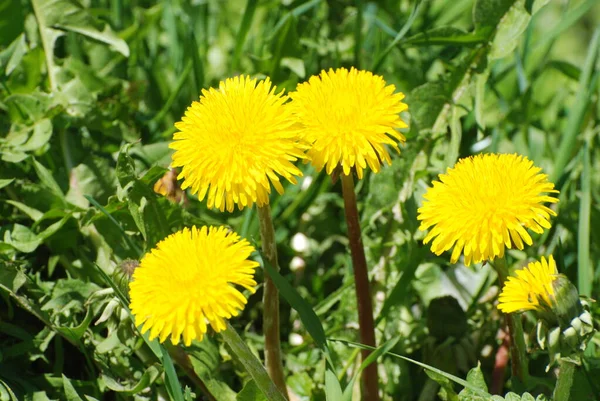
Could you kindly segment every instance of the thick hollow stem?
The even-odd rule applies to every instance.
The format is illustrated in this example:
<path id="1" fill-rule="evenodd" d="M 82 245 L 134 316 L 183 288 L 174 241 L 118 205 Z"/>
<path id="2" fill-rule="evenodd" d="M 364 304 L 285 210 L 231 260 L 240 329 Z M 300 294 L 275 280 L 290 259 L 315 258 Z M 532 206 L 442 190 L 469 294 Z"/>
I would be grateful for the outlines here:
<path id="1" fill-rule="evenodd" d="M 352 175 L 346 175 L 342 174 L 341 176 L 346 219 L 348 228 L 348 235 L 351 251 L 355 283 L 361 343 L 369 346 L 376 347 L 372 301 L 364 248 L 362 243 L 356 199 L 353 179 Z M 370 401 L 379 401 L 377 363 L 375 361 L 362 372 L 363 396 L 363 400 Z M 363 362 L 372 351 L 364 349 L 361 351 Z"/>
<path id="2" fill-rule="evenodd" d="M 526 384 L 529 376 L 528 369 L 528 364 L 527 353 L 522 324 L 520 314 L 510 313 L 505 316 L 507 326 L 510 339 L 511 371 L 511 375 L 519 380 L 522 384 Z M 505 258 L 497 258 L 493 264 L 498 274 L 498 281 L 501 290 L 508 276 L 508 269 Z"/>
<path id="3" fill-rule="evenodd" d="M 221 332 L 221 336 L 231 349 L 233 357 L 240 361 L 257 386 L 269 401 L 285 401 L 287 398 L 283 395 L 278 387 L 271 379 L 260 362 L 255 356 L 233 328 L 227 323 L 227 329 Z"/>
<path id="4" fill-rule="evenodd" d="M 562 359 L 560 362 L 560 366 L 557 383 L 554 392 L 553 397 L 553 401 L 569 401 L 571 389 L 573 383 L 573 379 L 575 368 L 575 364 L 569 361 Z"/>
<path id="5" fill-rule="evenodd" d="M 279 296 L 277 288 L 269 276 L 265 273 L 263 299 L 264 310 L 263 317 L 263 329 L 265 340 L 265 366 L 270 376 L 282 393 L 289 399 L 283 369 L 280 339 L 279 306 Z M 274 229 L 271 216 L 270 206 L 268 204 L 258 208 L 258 214 L 260 225 L 260 232 L 262 240 L 262 251 L 264 256 L 275 269 L 279 270 Z"/>

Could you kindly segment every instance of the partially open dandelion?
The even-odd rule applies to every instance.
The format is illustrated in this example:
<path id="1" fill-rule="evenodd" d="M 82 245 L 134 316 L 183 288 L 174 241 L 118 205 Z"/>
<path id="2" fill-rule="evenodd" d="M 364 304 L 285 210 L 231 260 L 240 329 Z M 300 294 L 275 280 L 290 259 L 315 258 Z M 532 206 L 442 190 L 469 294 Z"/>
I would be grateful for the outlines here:
<path id="1" fill-rule="evenodd" d="M 279 176 L 295 184 L 301 172 L 292 162 L 304 157 L 304 150 L 297 140 L 297 131 L 290 109 L 284 105 L 288 98 L 281 92 L 277 94 L 269 79 L 258 81 L 247 76 L 239 76 L 221 82 L 218 89 L 203 90 L 200 99 L 189 107 L 181 121 L 174 125 L 181 131 L 174 134 L 174 141 L 170 146 L 174 150 L 172 167 L 183 167 L 178 179 L 184 178 L 182 189 L 191 188 L 191 193 L 197 193 L 200 200 L 208 197 L 208 208 L 214 207 L 232 212 L 236 204 L 241 209 L 256 203 L 260 206 L 268 204 L 271 185 L 281 194 L 283 189 Z"/>
<path id="2" fill-rule="evenodd" d="M 397 142 L 404 143 L 405 137 L 396 129 L 408 127 L 398 114 L 407 110 L 408 106 L 402 102 L 404 94 L 395 92 L 395 85 L 387 85 L 382 77 L 367 71 L 340 68 L 336 70 L 322 71 L 320 75 L 311 77 L 308 82 L 299 84 L 296 91 L 290 94 L 292 101 L 290 105 L 302 126 L 302 138 L 312 145 L 308 153 L 313 165 L 320 171 L 324 166 L 330 175 L 336 167 L 341 166 L 345 175 L 349 175 L 352 168 L 356 169 L 358 177 L 362 178 L 364 169 L 368 166 L 375 172 L 379 172 L 382 162 L 392 163 L 385 144 L 399 151 Z"/>
<path id="3" fill-rule="evenodd" d="M 256 284 L 253 276 L 258 263 L 247 259 L 255 249 L 246 241 L 224 227 L 183 228 L 183 230 L 169 236 L 157 244 L 156 248 L 145 255 L 133 274 L 133 280 L 130 284 L 131 311 L 135 317 L 136 326 L 143 324 L 142 332 L 150 330 L 150 339 L 158 337 L 162 343 L 169 337 L 174 344 L 179 343 L 181 336 L 187 346 L 195 339 L 201 341 L 209 325 L 218 333 L 226 328 L 225 320 L 238 315 L 247 302 L 244 296 L 235 286 L 240 286 L 254 293 Z"/>
<path id="4" fill-rule="evenodd" d="M 524 244 L 531 245 L 532 239 L 527 229 L 539 234 L 551 227 L 549 219 L 557 214 L 543 203 L 558 203 L 558 198 L 548 195 L 559 192 L 554 189 L 554 184 L 548 181 L 547 176 L 526 157 L 514 154 L 484 154 L 459 160 L 457 164 L 439 177 L 425 193 L 423 206 L 418 210 L 418 218 L 421 222 L 419 229 L 423 231 L 430 229 L 423 243 L 432 242 L 431 249 L 437 256 L 454 247 L 450 260 L 454 264 L 463 253 L 466 265 L 504 256 L 505 248 L 524 249 Z"/>
<path id="5" fill-rule="evenodd" d="M 516 276 L 508 277 L 500 294 L 499 299 L 498 309 L 505 313 L 521 312 L 528 310 L 550 310 L 554 304 L 555 294 L 553 283 L 559 276 L 554 258 L 551 255 L 547 261 L 543 256 L 540 261 L 535 261 L 530 263 L 524 268 L 516 271 Z"/>

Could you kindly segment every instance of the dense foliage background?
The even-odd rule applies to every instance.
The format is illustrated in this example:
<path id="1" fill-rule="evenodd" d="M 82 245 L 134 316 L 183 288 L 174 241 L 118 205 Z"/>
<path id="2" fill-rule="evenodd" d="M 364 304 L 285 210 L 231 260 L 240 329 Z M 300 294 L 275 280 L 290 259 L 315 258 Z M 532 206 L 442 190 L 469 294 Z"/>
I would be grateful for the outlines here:
<path id="1" fill-rule="evenodd" d="M 256 213 L 251 210 L 229 214 L 208 209 L 192 196 L 178 203 L 154 192 L 153 185 L 168 171 L 173 125 L 202 90 L 238 73 L 267 76 L 286 91 L 324 69 L 354 66 L 376 72 L 407 95 L 410 124 L 405 147 L 380 174 L 368 174 L 357 186 L 364 240 L 373 281 L 378 337 L 390 352 L 409 357 L 463 378 L 479 361 L 490 390 L 502 394 L 515 386 L 492 372 L 500 345 L 502 320 L 495 306 L 495 274 L 489 266 L 450 265 L 448 253 L 436 258 L 423 243 L 416 216 L 425 189 L 435 177 L 462 157 L 481 152 L 516 152 L 527 156 L 545 171 L 562 191 L 552 229 L 523 251 L 508 252 L 515 265 L 539 255 L 554 254 L 564 272 L 586 296 L 599 297 L 600 262 L 600 156 L 598 152 L 600 5 L 596 0 L 389 0 L 385 1 L 201 0 L 189 1 L 100 0 L 0 0 L 0 400 L 169 400 L 164 371 L 170 366 L 156 357 L 137 333 L 114 288 L 126 290 L 126 278 L 117 266 L 141 255 L 169 233 L 192 224 L 227 224 L 256 244 L 259 240 Z M 305 165 L 302 181 L 271 200 L 283 273 L 317 313 L 329 339 L 358 341 L 356 307 L 339 183 Z M 189 358 L 173 347 L 171 352 L 181 384 L 200 399 L 253 400 L 261 399 L 217 336 L 211 336 L 187 349 Z M 297 400 L 324 400 L 325 360 L 293 309 L 282 299 L 282 332 L 289 389 Z M 385 400 L 434 400 L 439 387 L 419 366 L 386 353 L 379 366 Z M 572 400 L 600 400 L 598 336 L 585 367 L 575 378 Z M 261 290 L 233 323 L 254 350 L 261 354 Z M 334 340 L 330 344 L 340 383 L 348 384 L 361 364 L 357 347 Z M 552 394 L 554 371 L 545 372 L 548 356 L 529 341 L 532 373 L 539 378 L 531 394 Z M 534 328 L 533 317 L 527 316 L 526 332 Z"/>

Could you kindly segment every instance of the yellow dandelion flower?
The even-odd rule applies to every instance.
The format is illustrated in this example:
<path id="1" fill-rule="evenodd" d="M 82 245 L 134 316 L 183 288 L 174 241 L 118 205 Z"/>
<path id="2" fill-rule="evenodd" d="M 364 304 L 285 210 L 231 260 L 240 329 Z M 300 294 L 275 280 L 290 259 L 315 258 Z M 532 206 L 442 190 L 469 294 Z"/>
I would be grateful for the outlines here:
<path id="1" fill-rule="evenodd" d="M 379 172 L 382 162 L 392 163 L 385 144 L 399 151 L 397 142 L 404 143 L 405 137 L 396 129 L 408 127 L 398 114 L 409 107 L 402 101 L 404 94 L 395 92 L 395 85 L 387 85 L 383 78 L 370 72 L 341 68 L 336 70 L 322 71 L 320 75 L 311 77 L 308 82 L 299 84 L 296 91 L 290 94 L 292 101 L 290 105 L 303 128 L 302 133 L 303 139 L 312 145 L 308 153 L 312 163 L 319 171 L 325 167 L 327 173 L 331 174 L 336 167 L 341 165 L 344 174 L 349 175 L 352 168 L 355 168 L 359 178 L 363 177 L 363 170 L 368 166 L 375 172 Z"/>
<path id="2" fill-rule="evenodd" d="M 553 286 L 553 282 L 558 276 L 558 272 L 554 259 L 551 255 L 547 261 L 543 256 L 540 262 L 531 262 L 524 268 L 516 271 L 516 276 L 509 276 L 499 297 L 498 309 L 505 313 L 510 313 L 529 310 L 539 310 L 548 309 L 552 307 L 555 294 Z"/>
<path id="3" fill-rule="evenodd" d="M 527 229 L 539 234 L 550 227 L 549 216 L 556 216 L 555 212 L 543 203 L 557 203 L 558 199 L 547 194 L 558 193 L 545 174 L 526 157 L 514 154 L 486 154 L 462 159 L 444 174 L 439 174 L 439 181 L 435 181 L 425 194 L 423 205 L 418 211 L 418 218 L 421 222 L 419 229 L 423 231 L 431 228 L 423 243 L 433 241 L 430 248 L 437 256 L 453 247 L 451 262 L 455 263 L 463 252 L 466 265 L 504 256 L 505 248 L 524 249 L 524 243 L 531 245 L 532 239 Z"/>
<path id="4" fill-rule="evenodd" d="M 174 150 L 172 167 L 183 167 L 178 179 L 183 178 L 182 190 L 190 187 L 193 194 L 197 193 L 200 200 L 208 197 L 208 206 L 233 211 L 235 204 L 240 210 L 255 203 L 260 206 L 268 204 L 272 185 L 280 193 L 284 192 L 279 175 L 295 185 L 296 177 L 303 174 L 292 162 L 304 157 L 304 151 L 297 139 L 298 134 L 294 119 L 288 107 L 284 104 L 289 98 L 282 93 L 276 94 L 276 87 L 271 85 L 269 78 L 259 81 L 244 75 L 222 81 L 217 89 L 203 90 L 199 101 L 193 102 L 180 122 L 174 124 L 179 131 L 174 134 L 174 142 L 169 146 Z"/>
<path id="5" fill-rule="evenodd" d="M 224 227 L 183 228 L 183 230 L 169 236 L 157 244 L 156 248 L 144 256 L 133 274 L 133 280 L 130 284 L 131 311 L 135 318 L 136 325 L 143 325 L 143 332 L 150 330 L 150 339 L 158 337 L 160 342 L 164 342 L 169 336 L 175 345 L 183 338 L 183 342 L 189 346 L 194 339 L 200 341 L 206 332 L 208 323 L 218 333 L 226 328 L 225 320 L 238 315 L 247 302 L 242 293 L 233 286 L 238 285 L 254 293 L 256 284 L 253 276 L 258 263 L 247 259 L 255 249 L 246 241 Z"/>

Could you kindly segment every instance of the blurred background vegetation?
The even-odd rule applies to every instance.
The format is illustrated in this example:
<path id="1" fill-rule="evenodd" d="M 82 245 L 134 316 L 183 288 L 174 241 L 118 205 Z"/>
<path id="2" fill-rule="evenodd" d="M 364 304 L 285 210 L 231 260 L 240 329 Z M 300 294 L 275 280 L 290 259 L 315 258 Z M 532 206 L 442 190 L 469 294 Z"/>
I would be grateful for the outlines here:
<path id="1" fill-rule="evenodd" d="M 379 344 L 388 341 L 389 349 L 462 377 L 479 361 L 490 390 L 503 394 L 514 386 L 493 372 L 503 322 L 495 307 L 495 273 L 487 266 L 449 265 L 449 255 L 434 256 L 423 243 L 415 213 L 430 182 L 460 157 L 482 152 L 516 152 L 528 156 L 548 174 L 562 192 L 552 230 L 534 239 L 535 246 L 508 254 L 517 267 L 536 256 L 553 254 L 560 262 L 559 270 L 576 283 L 582 296 L 599 297 L 600 157 L 598 148 L 600 9 L 598 0 L 386 0 L 382 1 L 204 0 L 183 1 L 93 0 L 0 0 L 0 396 L 0 400 L 169 400 L 163 372 L 167 368 L 141 340 L 106 276 L 126 290 L 126 278 L 118 270 L 123 261 L 137 258 L 171 232 L 193 224 L 227 224 L 256 244 L 259 238 L 256 212 L 217 213 L 191 197 L 178 203 L 153 192 L 153 185 L 168 171 L 173 125 L 202 90 L 239 73 L 270 77 L 280 88 L 289 90 L 323 69 L 354 66 L 380 74 L 406 96 L 410 126 L 402 152 L 379 174 L 368 174 L 357 186 L 364 238 L 373 284 Z M 271 200 L 283 274 L 315 309 L 329 339 L 357 341 L 357 319 L 340 184 L 304 165 L 304 179 Z M 172 349 L 182 387 L 187 385 L 198 399 L 261 400 L 217 337 L 211 336 L 187 349 L 189 359 Z M 282 300 L 282 332 L 288 385 L 296 400 L 324 400 L 324 359 L 292 308 Z M 439 386 L 416 365 L 386 354 L 379 366 L 385 400 L 434 400 Z M 585 371 L 575 377 L 572 400 L 600 399 L 598 347 L 591 347 Z M 232 321 L 256 353 L 262 353 L 260 289 L 241 316 Z M 348 384 L 360 365 L 359 350 L 339 341 L 331 343 L 339 381 Z M 546 373 L 547 355 L 529 342 L 532 374 L 540 378 L 529 392 L 550 394 L 554 385 L 553 372 Z M 524 329 L 531 332 L 535 322 L 529 316 Z"/>

